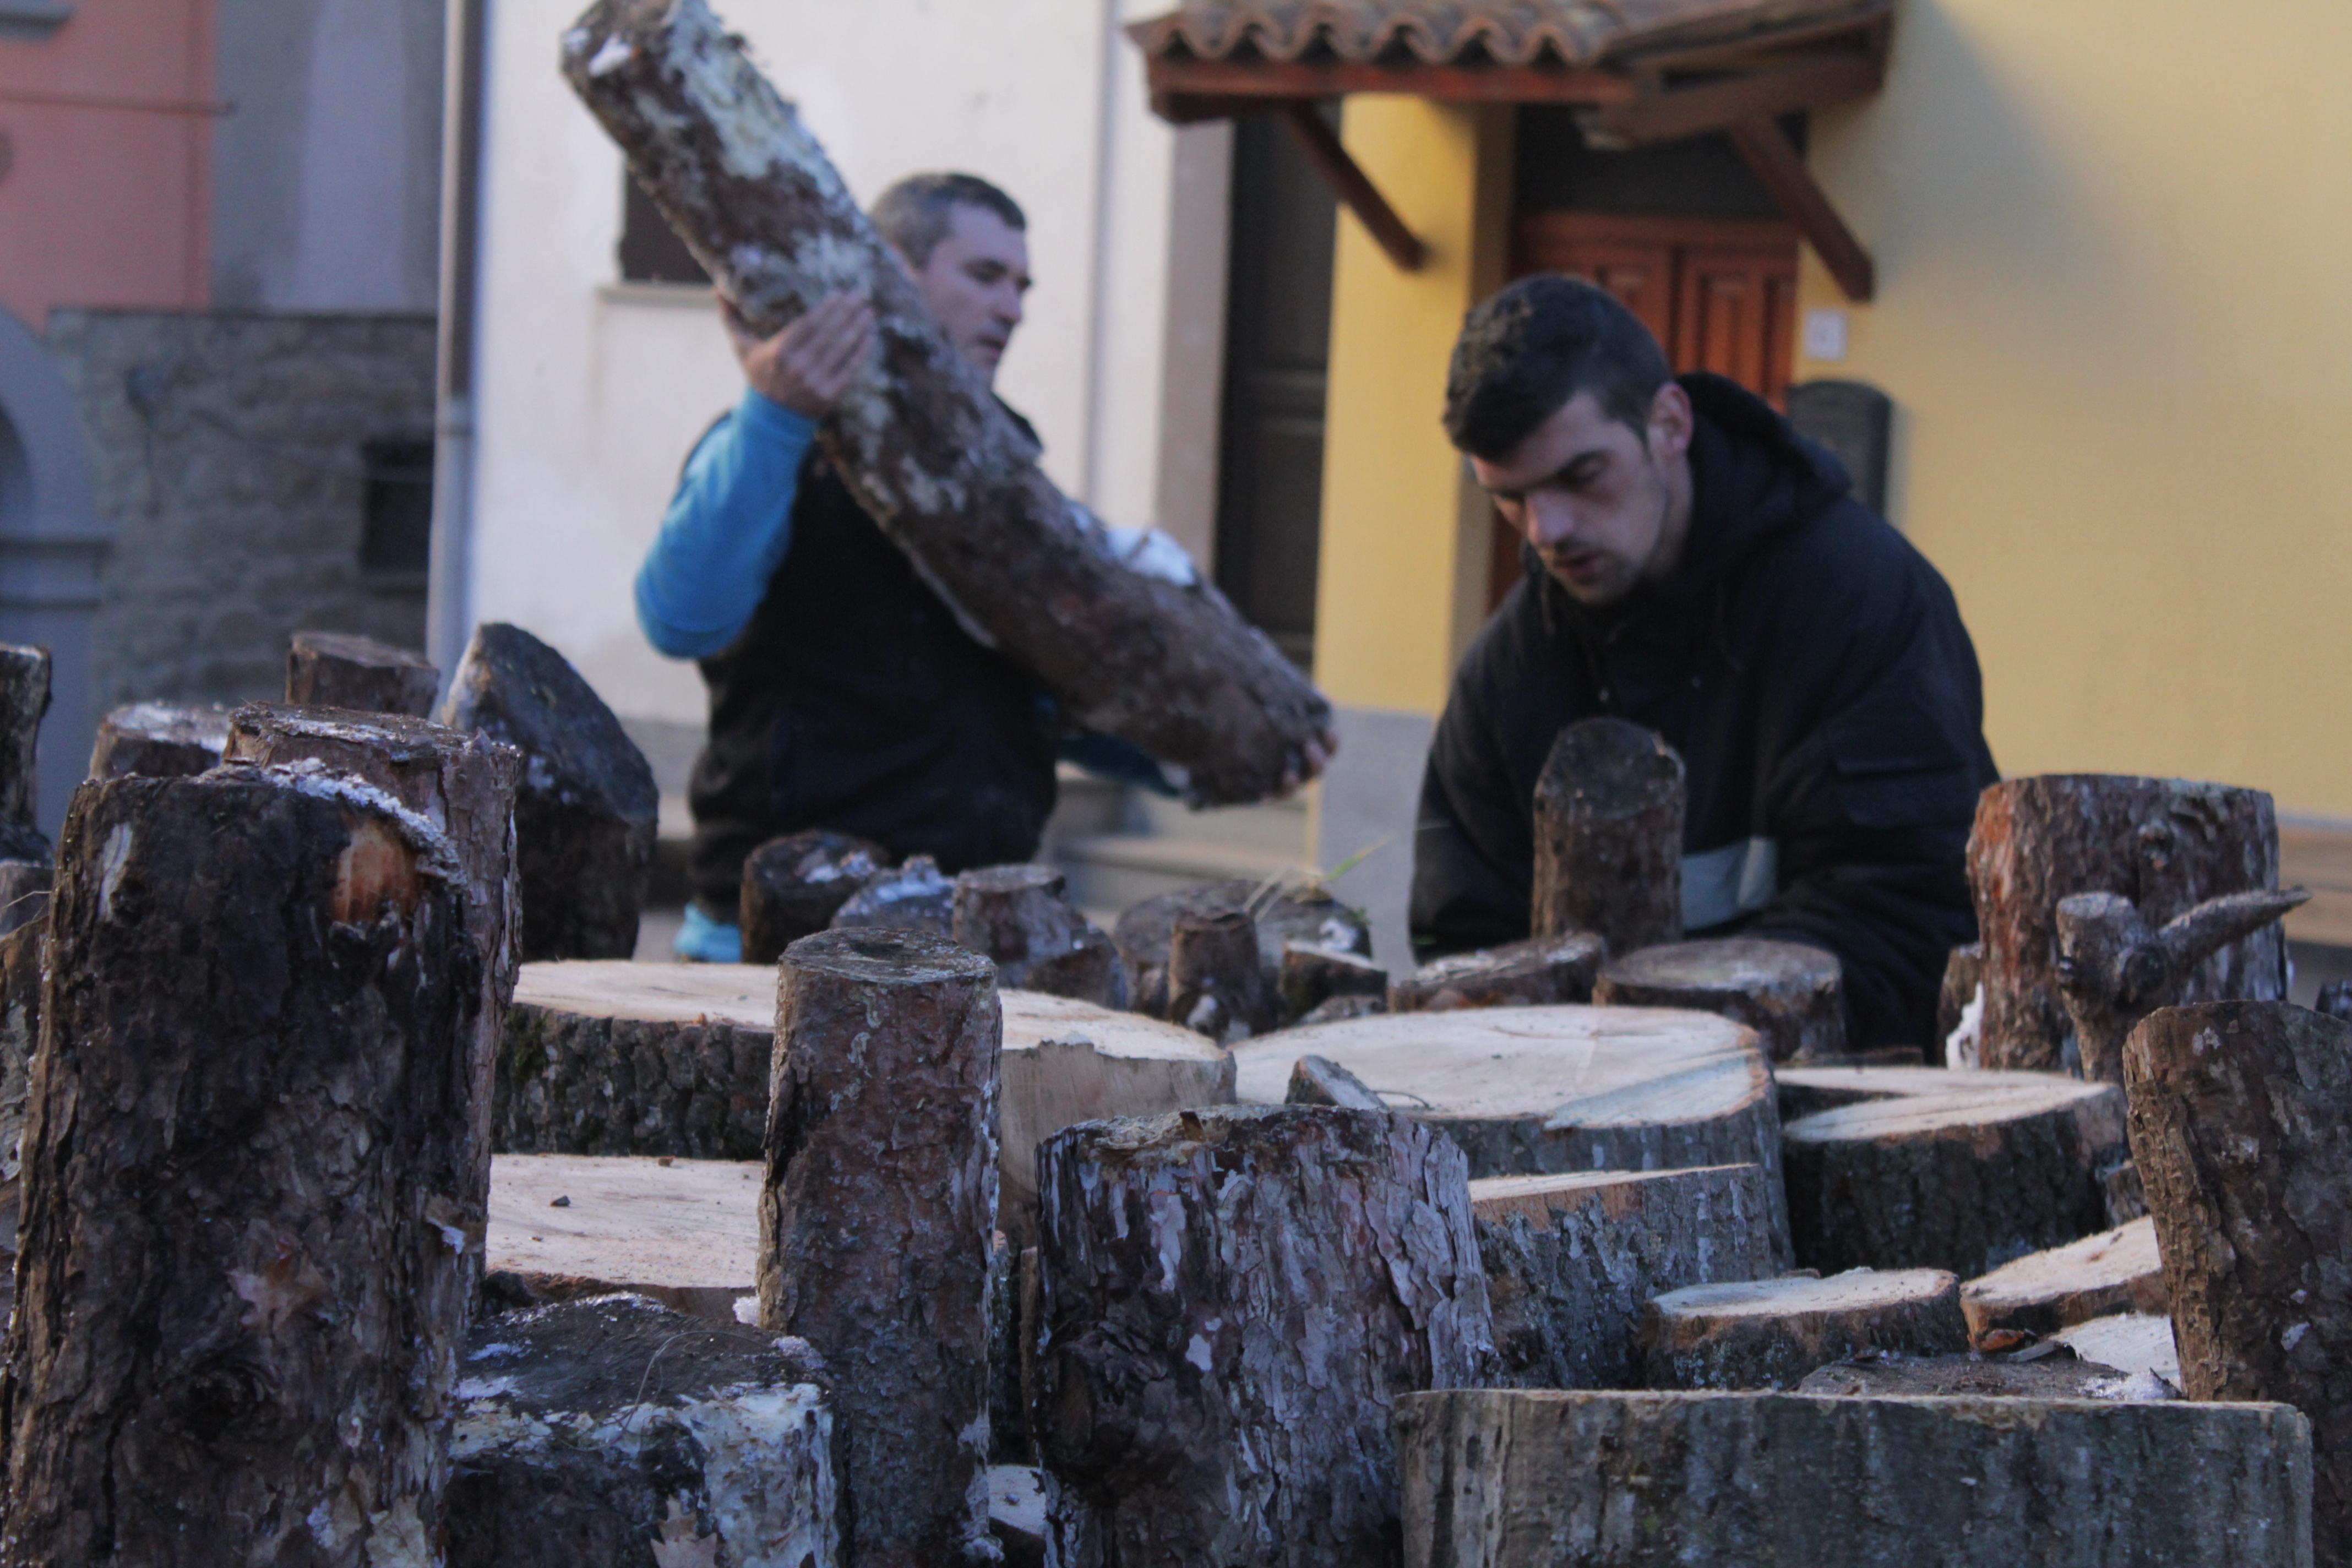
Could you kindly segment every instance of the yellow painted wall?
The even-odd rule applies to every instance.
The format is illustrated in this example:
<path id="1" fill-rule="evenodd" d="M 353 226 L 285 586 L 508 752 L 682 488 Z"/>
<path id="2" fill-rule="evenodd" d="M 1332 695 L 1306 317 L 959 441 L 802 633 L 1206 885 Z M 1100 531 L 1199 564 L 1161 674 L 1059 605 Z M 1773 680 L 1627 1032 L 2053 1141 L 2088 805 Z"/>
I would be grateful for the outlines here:
<path id="1" fill-rule="evenodd" d="M 1316 677 L 1331 700 L 1344 706 L 1435 714 L 1442 707 L 1454 662 L 1482 616 L 1486 558 L 1486 507 L 1465 497 L 1462 464 L 1439 426 L 1446 362 L 1465 310 L 1503 281 L 1509 183 L 1509 111 L 1433 105 L 1415 99 L 1383 95 L 1348 99 L 1341 134 L 1352 155 L 1431 254 L 1418 271 L 1402 272 L 1344 209 L 1339 218 L 1328 380 L 1316 652 Z"/>
<path id="2" fill-rule="evenodd" d="M 2271 789 L 2284 810 L 2352 816 L 2352 99 L 2339 80 L 2352 48 L 2352 10 L 2337 0 L 2273 0 L 2224 9 L 2177 0 L 1906 0 L 1897 18 L 1891 78 L 1879 100 L 1815 119 L 1811 163 L 1879 262 L 1878 302 L 1851 310 L 1851 353 L 1843 363 L 1799 363 L 1799 376 L 1851 375 L 1881 385 L 1900 407 L 1894 514 L 1954 584 L 1986 669 L 1990 738 L 2004 773 L 2095 770 L 2193 775 Z M 1843 308 L 1832 284 L 1808 257 L 1802 304 Z"/>

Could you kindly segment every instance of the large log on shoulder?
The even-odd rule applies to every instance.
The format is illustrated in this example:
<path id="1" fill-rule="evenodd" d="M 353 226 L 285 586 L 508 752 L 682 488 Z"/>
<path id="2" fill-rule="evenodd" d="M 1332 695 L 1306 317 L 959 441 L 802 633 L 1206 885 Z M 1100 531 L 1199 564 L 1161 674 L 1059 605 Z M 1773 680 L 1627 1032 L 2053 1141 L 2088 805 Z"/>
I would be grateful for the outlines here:
<path id="1" fill-rule="evenodd" d="M 1781 1394 L 1620 1393 L 1463 1390 L 1410 1394 L 1398 1402 L 1406 1562 L 1433 1568 L 2306 1568 L 2312 1560 L 2309 1423 L 2286 1405 L 1963 1398 L 1828 1398 Z"/>
<path id="2" fill-rule="evenodd" d="M 1129 571 L 1089 541 L 1087 524 L 1036 466 L 1038 453 L 932 323 L 911 279 L 872 229 L 816 141 L 701 0 L 599 0 L 563 37 L 563 68 L 575 89 L 628 157 L 633 173 L 757 333 L 773 332 L 832 291 L 853 289 L 871 299 L 880 324 L 880 356 L 825 419 L 820 438 L 853 494 L 975 635 L 1033 673 L 1087 726 L 1121 735 L 1183 773 L 1196 805 L 1258 800 L 1305 771 L 1306 750 L 1328 730 L 1330 708 L 1278 650 L 1207 584 L 1182 588 Z"/>
<path id="3" fill-rule="evenodd" d="M 2131 1144 L 2160 1246 L 2185 1393 L 2193 1400 L 2273 1398 L 2290 1402 L 2313 1418 L 2315 1555 L 2320 1563 L 2352 1563 L 2352 1025 L 2279 1001 L 2242 1001 L 2161 1009 L 2138 1024 L 2124 1048 Z"/>
<path id="4" fill-rule="evenodd" d="M 487 1169 L 477 1077 L 483 972 L 499 961 L 473 943 L 459 853 L 432 823 L 360 781 L 314 771 L 259 767 L 84 784 L 67 816 L 50 921 L 53 967 L 26 1133 L 20 1297 L 6 1341 L 0 1414 L 8 1446 L 6 1563 L 282 1562 L 338 1565 L 425 1561 L 438 1531 L 451 1389 L 480 1254 Z"/>

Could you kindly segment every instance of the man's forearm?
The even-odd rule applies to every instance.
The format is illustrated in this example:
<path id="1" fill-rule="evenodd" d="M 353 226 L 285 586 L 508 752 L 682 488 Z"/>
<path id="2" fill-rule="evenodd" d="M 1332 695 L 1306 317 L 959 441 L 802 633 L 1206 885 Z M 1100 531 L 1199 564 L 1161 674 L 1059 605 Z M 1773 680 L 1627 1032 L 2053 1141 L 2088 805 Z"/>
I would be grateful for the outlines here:
<path id="1" fill-rule="evenodd" d="M 689 458 L 663 525 L 635 580 L 635 601 L 641 629 L 658 651 L 674 658 L 703 658 L 725 648 L 749 623 L 790 542 L 790 521 L 801 465 L 815 430 L 814 423 L 748 390 L 730 416 L 709 432 Z"/>

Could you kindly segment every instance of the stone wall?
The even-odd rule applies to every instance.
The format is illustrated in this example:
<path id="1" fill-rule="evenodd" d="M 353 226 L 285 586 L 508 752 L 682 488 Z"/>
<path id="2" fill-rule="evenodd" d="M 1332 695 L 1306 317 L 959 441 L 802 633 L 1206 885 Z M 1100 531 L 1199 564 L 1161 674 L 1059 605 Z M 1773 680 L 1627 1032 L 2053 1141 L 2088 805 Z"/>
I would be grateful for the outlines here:
<path id="1" fill-rule="evenodd" d="M 424 646 L 425 573 L 417 565 L 370 570 L 362 558 L 370 500 L 368 443 L 430 441 L 434 406 L 435 324 L 428 315 L 305 315 L 59 310 L 52 314 L 45 340 L 73 391 L 93 458 L 98 511 L 115 533 L 96 617 L 94 684 L 100 707 L 140 699 L 235 702 L 280 694 L 288 637 L 304 626 L 360 633 L 411 647 Z M 409 493 L 378 483 L 379 506 Z"/>

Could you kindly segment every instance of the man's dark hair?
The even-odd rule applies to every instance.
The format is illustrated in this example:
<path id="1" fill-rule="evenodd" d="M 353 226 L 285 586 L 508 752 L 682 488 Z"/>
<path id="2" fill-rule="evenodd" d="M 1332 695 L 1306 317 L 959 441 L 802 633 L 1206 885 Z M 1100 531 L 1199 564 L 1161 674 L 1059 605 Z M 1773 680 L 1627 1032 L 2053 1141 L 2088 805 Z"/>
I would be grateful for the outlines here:
<path id="1" fill-rule="evenodd" d="M 976 206 L 994 214 L 1013 229 L 1025 231 L 1025 216 L 1020 206 L 1000 188 L 978 176 L 963 173 L 941 172 L 912 174 L 892 184 L 875 203 L 869 217 L 883 238 L 904 256 L 918 272 L 928 264 L 933 250 L 949 231 L 953 209 L 961 205 Z"/>
<path id="2" fill-rule="evenodd" d="M 1655 338 L 1612 293 L 1591 283 L 1548 272 L 1517 280 L 1470 310 L 1451 356 L 1444 425 L 1455 447 L 1487 461 L 1501 461 L 1578 393 L 1591 392 L 1609 416 L 1643 433 L 1657 392 L 1671 376 L 1670 367 Z"/>

